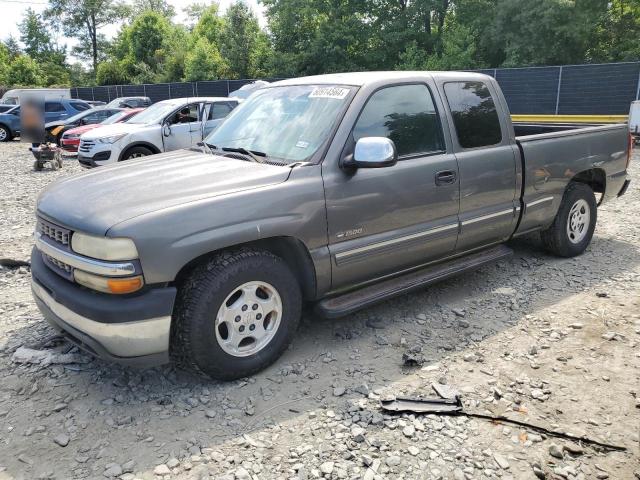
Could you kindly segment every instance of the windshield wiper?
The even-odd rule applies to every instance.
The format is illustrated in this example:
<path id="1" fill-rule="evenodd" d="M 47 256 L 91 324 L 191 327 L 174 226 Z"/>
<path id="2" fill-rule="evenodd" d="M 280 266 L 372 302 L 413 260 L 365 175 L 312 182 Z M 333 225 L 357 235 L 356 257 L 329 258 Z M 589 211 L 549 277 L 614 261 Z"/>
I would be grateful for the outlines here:
<path id="1" fill-rule="evenodd" d="M 211 151 L 216 150 L 226 152 L 239 153 L 243 155 L 248 156 L 256 162 L 261 164 L 266 162 L 267 154 L 263 152 L 252 150 L 248 150 L 242 147 L 219 147 L 215 145 L 204 142 L 204 143 Z"/>

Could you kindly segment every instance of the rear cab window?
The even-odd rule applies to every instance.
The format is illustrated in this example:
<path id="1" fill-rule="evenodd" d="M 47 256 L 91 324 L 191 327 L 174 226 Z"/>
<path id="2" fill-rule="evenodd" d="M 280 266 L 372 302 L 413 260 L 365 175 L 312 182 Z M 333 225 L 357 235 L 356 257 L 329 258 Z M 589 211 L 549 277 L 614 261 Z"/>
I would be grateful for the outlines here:
<path id="1" fill-rule="evenodd" d="M 468 149 L 491 146 L 498 144 L 502 141 L 502 135 L 499 117 L 494 101 L 488 88 L 485 83 L 477 81 L 461 81 L 459 82 L 448 82 L 444 84 L 445 95 L 450 109 L 458 141 L 461 147 Z"/>
<path id="2" fill-rule="evenodd" d="M 439 117 L 429 88 L 423 84 L 409 84 L 385 87 L 373 93 L 362 110 L 353 130 L 353 137 L 356 142 L 361 138 L 368 137 L 386 137 L 394 142 L 400 158 L 445 151 L 445 147 Z"/>

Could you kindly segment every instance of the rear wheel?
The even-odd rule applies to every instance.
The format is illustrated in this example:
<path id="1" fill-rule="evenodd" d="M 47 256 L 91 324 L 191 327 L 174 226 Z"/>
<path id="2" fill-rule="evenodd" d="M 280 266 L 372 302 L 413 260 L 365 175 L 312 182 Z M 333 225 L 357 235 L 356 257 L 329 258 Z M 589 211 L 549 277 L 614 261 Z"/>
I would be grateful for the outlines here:
<path id="1" fill-rule="evenodd" d="M 301 314 L 301 293 L 296 278 L 282 259 L 266 251 L 243 250 L 222 253 L 194 269 L 179 289 L 172 329 L 171 356 L 183 365 L 217 379 L 230 380 L 251 375 L 263 369 L 275 361 L 288 346 L 298 325 Z"/>
<path id="2" fill-rule="evenodd" d="M 0 125 L 0 142 L 5 142 L 9 141 L 13 138 L 9 129 L 3 125 Z"/>
<path id="3" fill-rule="evenodd" d="M 591 241 L 595 229 L 597 218 L 597 206 L 593 190 L 587 185 L 580 183 L 570 183 L 565 192 L 561 205 L 552 225 L 546 230 L 541 233 L 541 237 L 547 249 L 554 254 L 565 257 L 572 257 L 583 253 Z"/>
<path id="4" fill-rule="evenodd" d="M 126 151 L 121 160 L 126 160 L 143 157 L 154 154 L 150 149 L 140 146 L 136 146 L 138 147 L 133 147 Z"/>

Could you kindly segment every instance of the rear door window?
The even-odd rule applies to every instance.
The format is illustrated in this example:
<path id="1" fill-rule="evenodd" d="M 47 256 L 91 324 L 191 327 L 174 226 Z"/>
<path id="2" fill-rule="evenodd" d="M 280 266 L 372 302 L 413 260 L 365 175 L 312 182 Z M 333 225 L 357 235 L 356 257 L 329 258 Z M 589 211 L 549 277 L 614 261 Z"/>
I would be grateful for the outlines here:
<path id="1" fill-rule="evenodd" d="M 208 120 L 213 120 L 225 118 L 231 111 L 233 109 L 226 103 L 219 102 L 212 105 L 209 111 L 209 115 Z"/>
<path id="2" fill-rule="evenodd" d="M 445 149 L 438 115 L 430 92 L 427 86 L 422 84 L 412 84 L 387 87 L 379 90 L 372 94 L 362 111 L 353 130 L 354 141 L 364 137 L 385 137 L 390 139 L 395 143 L 397 151 L 400 157 L 440 151 Z"/>
<path id="3" fill-rule="evenodd" d="M 445 94 L 450 108 L 456 132 L 460 146 L 468 149 L 495 145 L 501 142 L 502 136 L 499 118 L 495 104 L 488 87 L 482 82 L 468 82 L 449 82 L 444 85 Z"/>
<path id="4" fill-rule="evenodd" d="M 45 102 L 45 112 L 63 112 L 66 110 L 65 109 L 61 102 Z"/>

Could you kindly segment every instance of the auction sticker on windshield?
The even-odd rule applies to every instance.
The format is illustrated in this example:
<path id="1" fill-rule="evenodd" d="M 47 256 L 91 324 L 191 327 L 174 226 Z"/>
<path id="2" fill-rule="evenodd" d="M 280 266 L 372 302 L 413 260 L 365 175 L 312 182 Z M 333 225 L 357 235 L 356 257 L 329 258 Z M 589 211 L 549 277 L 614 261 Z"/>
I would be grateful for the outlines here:
<path id="1" fill-rule="evenodd" d="M 349 89 L 345 88 L 335 87 L 317 87 L 310 93 L 308 98 L 323 98 L 340 99 L 344 99 L 347 95 L 349 93 Z"/>

